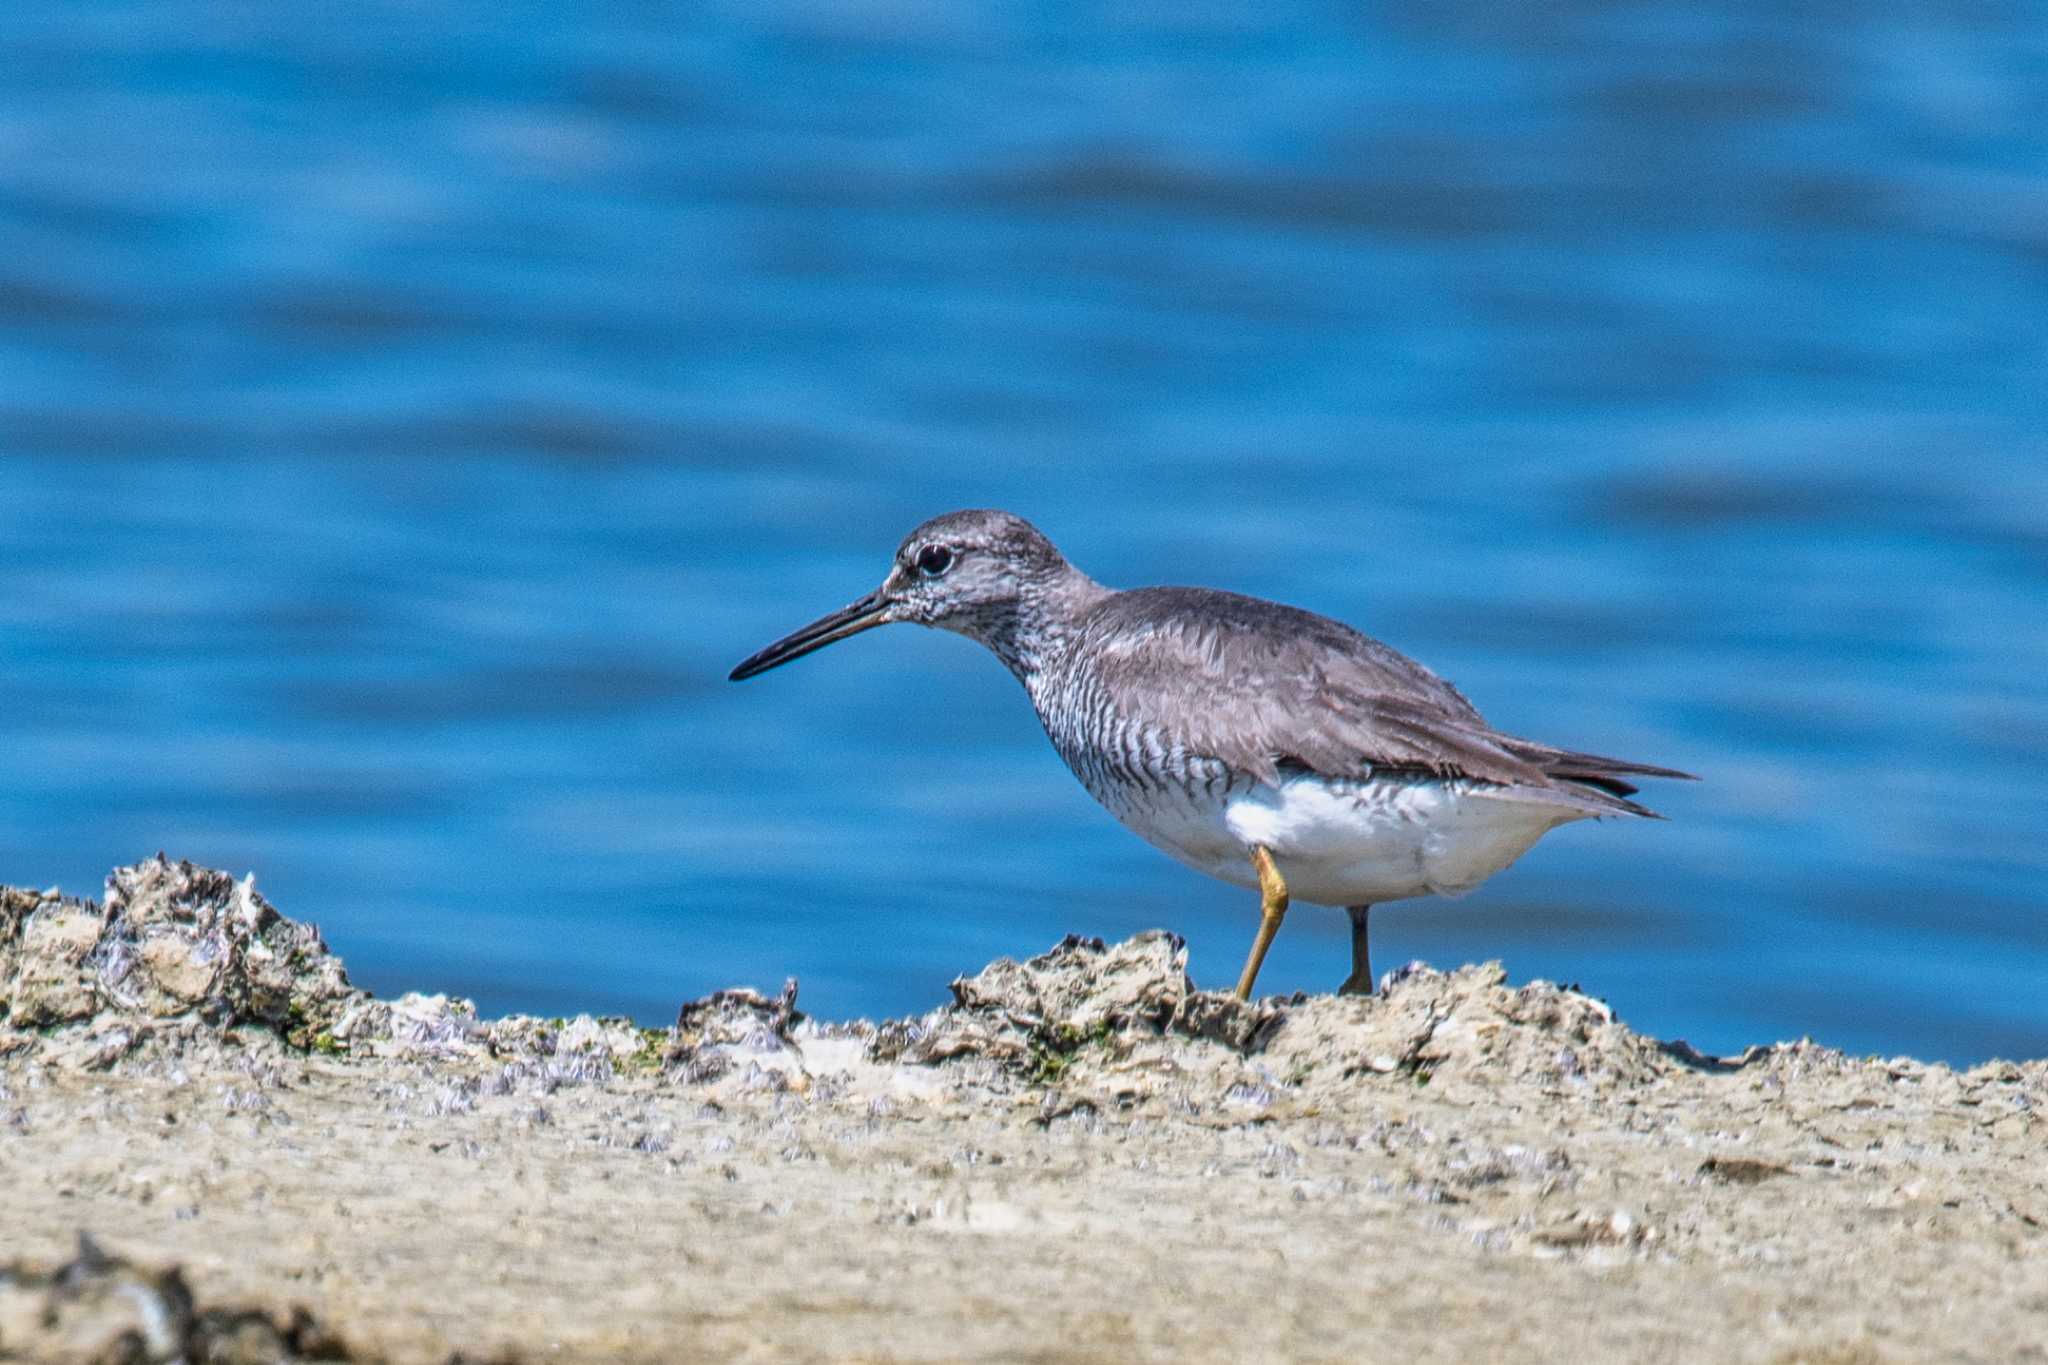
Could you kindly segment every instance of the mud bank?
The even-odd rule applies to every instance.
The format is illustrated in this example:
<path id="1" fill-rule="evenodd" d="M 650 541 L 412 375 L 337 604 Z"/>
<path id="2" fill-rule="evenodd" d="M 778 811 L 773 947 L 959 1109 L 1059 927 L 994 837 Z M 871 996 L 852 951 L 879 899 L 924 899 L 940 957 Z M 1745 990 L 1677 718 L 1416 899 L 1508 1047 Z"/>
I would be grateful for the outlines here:
<path id="1" fill-rule="evenodd" d="M 1793 1042 L 1718 1060 L 1632 1032 L 1597 1000 L 1541 982 L 1511 986 L 1495 966 L 1398 972 L 1382 998 L 1238 1001 L 1193 987 L 1178 940 L 1156 932 L 1114 945 L 1074 938 L 1027 962 L 1000 961 L 952 984 L 950 1003 L 914 1020 L 833 1023 L 805 1017 L 795 992 L 728 991 L 683 1006 L 669 1030 L 608 1018 L 480 1020 L 467 1002 L 436 995 L 377 1000 L 356 989 L 316 931 L 278 915 L 246 880 L 159 859 L 114 872 L 103 902 L 0 890 L 0 1359 L 220 1360 L 1188 1359 L 2048 1360 L 2048 1062 L 1992 1063 L 1964 1072 Z"/>

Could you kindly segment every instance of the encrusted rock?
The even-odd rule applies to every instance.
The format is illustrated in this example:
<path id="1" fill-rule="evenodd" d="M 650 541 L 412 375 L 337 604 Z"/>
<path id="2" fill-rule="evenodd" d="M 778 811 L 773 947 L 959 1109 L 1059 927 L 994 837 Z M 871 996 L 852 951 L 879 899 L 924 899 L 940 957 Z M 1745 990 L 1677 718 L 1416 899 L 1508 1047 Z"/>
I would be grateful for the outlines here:
<path id="1" fill-rule="evenodd" d="M 1080 1034 L 1139 1027 L 1159 1032 L 1194 989 L 1186 972 L 1187 950 L 1179 936 L 1153 929 L 1110 947 L 1100 939 L 1070 935 L 1049 951 L 1023 963 L 1001 958 L 974 976 L 955 979 L 951 986 L 958 1008 L 969 1013 L 1003 1018 L 1028 1031 L 1061 1028 Z"/>
<path id="2" fill-rule="evenodd" d="M 774 1001 L 749 987 L 722 990 L 681 1005 L 661 1061 L 670 1074 L 689 1083 L 702 1083 L 723 1077 L 743 1059 L 757 1074 L 802 1072 L 793 1031 L 806 1020 L 796 1007 L 798 983 L 791 977 Z"/>
<path id="3" fill-rule="evenodd" d="M 1257 1051 L 1284 1019 L 1284 1007 L 1273 1002 L 1242 1002 L 1230 995 L 1197 991 L 1188 975 L 1185 941 L 1165 930 L 1150 930 L 1117 944 L 1071 935 L 1045 953 L 1023 962 L 1001 958 L 975 975 L 951 982 L 955 1003 L 916 1019 L 886 1022 L 870 1041 L 870 1058 L 921 1065 L 970 1056 L 1043 1072 L 1048 1058 L 1070 1055 L 1087 1043 L 1178 1035 L 1212 1041 L 1242 1054 Z"/>
<path id="4" fill-rule="evenodd" d="M 1319 996 L 1291 1005 L 1265 1050 L 1274 1065 L 1322 1071 L 1334 1067 L 1336 1080 L 1369 1074 L 1411 1073 L 1443 1085 L 1491 1085 L 1503 1076 L 1532 1077 L 1560 1086 L 1593 1089 L 1618 1082 L 1643 1083 L 1685 1064 L 1656 1042 L 1617 1022 L 1609 1006 L 1577 991 L 1541 981 L 1511 988 L 1498 962 L 1444 972 L 1415 963 L 1389 975 L 1384 992 L 1371 999 Z"/>
<path id="5" fill-rule="evenodd" d="M 158 857 L 110 875 L 104 904 L 33 891 L 0 890 L 0 1053 L 36 1046 L 50 1062 L 81 1070 L 105 1069 L 207 1031 L 257 1024 L 299 1049 L 495 1067 L 497 1091 L 546 1095 L 562 1085 L 603 1084 L 621 1072 L 658 1073 L 672 1081 L 808 1091 L 820 1076 L 831 1089 L 865 1066 L 859 1085 L 981 1087 L 989 1096 L 1054 1084 L 1078 1095 L 1100 1081 L 1118 1105 L 1214 1106 L 1243 1087 L 1277 1089 L 1277 1103 L 1314 1103 L 1313 1090 L 1408 1076 L 1443 1087 L 1488 1086 L 1509 1075 L 1588 1096 L 1687 1070 L 1746 1070 L 1764 1080 L 1847 1064 L 1838 1055 L 1803 1044 L 1758 1050 L 1732 1063 L 1630 1032 L 1599 1000 L 1543 981 L 1512 988 L 1498 963 L 1443 973 L 1415 963 L 1391 974 L 1375 999 L 1298 996 L 1248 1002 L 1194 987 L 1182 939 L 1157 929 L 1116 944 L 1074 936 L 1023 962 L 1006 958 L 952 982 L 952 1004 L 880 1026 L 820 1024 L 797 1011 L 795 980 L 774 998 L 749 989 L 723 990 L 683 1005 L 671 1030 L 648 1030 L 624 1019 L 481 1019 L 470 1000 L 418 993 L 380 1001 L 355 988 L 314 927 L 284 918 L 246 880 Z"/>
<path id="6" fill-rule="evenodd" d="M 43 1028 L 88 1020 L 104 1011 L 149 1019 L 195 1018 L 217 1026 L 262 1024 L 303 1045 L 321 1034 L 352 1005 L 368 998 L 349 984 L 339 958 L 329 951 L 314 926 L 283 918 L 255 889 L 253 881 L 158 857 L 113 871 L 102 903 L 10 889 L 0 894 L 0 998 L 14 1027 Z"/>
<path id="7" fill-rule="evenodd" d="M 1234 994 L 1218 992 L 1198 992 L 1184 998 L 1168 1022 L 1172 1032 L 1221 1044 L 1236 1052 L 1249 1054 L 1262 1050 L 1288 1017 L 1291 1003 L 1272 1000 L 1241 1001 Z"/>
<path id="8" fill-rule="evenodd" d="M 9 1003 L 8 1021 L 20 1027 L 42 1027 L 88 1018 L 101 1006 L 89 962 L 101 938 L 106 919 L 102 906 L 82 900 L 8 889 L 9 914 L 0 918 L 0 972 L 0 997 Z"/>

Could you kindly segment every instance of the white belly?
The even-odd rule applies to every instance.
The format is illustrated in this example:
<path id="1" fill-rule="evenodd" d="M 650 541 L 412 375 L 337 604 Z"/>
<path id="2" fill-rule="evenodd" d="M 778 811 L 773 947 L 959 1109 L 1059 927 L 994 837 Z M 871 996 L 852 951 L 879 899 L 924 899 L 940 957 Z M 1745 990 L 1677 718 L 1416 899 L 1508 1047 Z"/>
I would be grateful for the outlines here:
<path id="1" fill-rule="evenodd" d="M 1397 899 L 1467 891 L 1510 864 L 1551 828 L 1588 815 L 1575 809 L 1505 797 L 1498 788 L 1456 780 L 1398 780 L 1337 782 L 1310 774 L 1227 794 L 1215 801 L 1165 799 L 1117 814 L 1133 831 L 1197 870 L 1235 885 L 1257 886 L 1249 854 L 1254 843 L 1270 850 L 1294 900 L 1327 905 L 1374 904 Z"/>

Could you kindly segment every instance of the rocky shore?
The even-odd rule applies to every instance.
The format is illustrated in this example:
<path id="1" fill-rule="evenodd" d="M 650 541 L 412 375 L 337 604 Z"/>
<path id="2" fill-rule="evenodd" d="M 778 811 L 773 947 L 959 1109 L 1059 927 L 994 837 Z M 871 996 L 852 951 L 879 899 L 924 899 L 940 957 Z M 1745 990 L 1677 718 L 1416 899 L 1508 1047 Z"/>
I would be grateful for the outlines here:
<path id="1" fill-rule="evenodd" d="M 1029 962 L 999 961 L 952 984 L 950 1002 L 917 1019 L 828 1023 L 802 1014 L 794 982 L 772 995 L 738 988 L 683 1005 L 667 1030 L 604 1018 L 487 1020 L 445 995 L 378 1000 L 355 988 L 316 930 L 281 916 L 247 881 L 161 858 L 114 871 L 101 902 L 0 889 L 0 1360 L 1217 1360 L 2048 1361 L 2048 1062 L 1990 1063 L 1963 1072 L 1903 1059 L 1856 1058 L 1804 1041 L 1716 1059 L 1633 1032 L 1596 999 L 1542 982 L 1511 986 L 1496 966 L 1396 972 L 1382 998 L 1236 1000 L 1193 987 L 1178 940 L 1157 931 L 1114 945 L 1072 938 Z"/>

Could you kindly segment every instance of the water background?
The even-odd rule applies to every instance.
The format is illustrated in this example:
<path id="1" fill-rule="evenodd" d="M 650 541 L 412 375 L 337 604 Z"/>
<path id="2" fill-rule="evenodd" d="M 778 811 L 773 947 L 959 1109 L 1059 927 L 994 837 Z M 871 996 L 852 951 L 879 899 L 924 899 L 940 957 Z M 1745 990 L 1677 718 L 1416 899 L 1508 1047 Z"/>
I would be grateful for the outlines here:
<path id="1" fill-rule="evenodd" d="M 2037 7 L 1685 4 L 965 7 L 926 3 L 579 7 L 425 0 L 399 5 L 86 4 L 0 8 L 0 881 L 95 891 L 107 868 L 159 849 L 257 876 L 282 909 L 320 923 L 364 985 L 470 993 L 488 1010 L 623 1011 L 655 1024 L 708 988 L 800 976 L 807 1008 L 837 1017 L 928 1008 L 954 973 L 1076 933 L 1177 929 L 1206 985 L 1235 976 L 1256 908 L 1123 833 L 1059 766 L 1014 682 L 967 641 L 899 626 L 737 687 L 724 672 L 758 645 L 870 588 L 910 525 L 956 505 L 1001 505 L 1033 518 L 1100 580 L 1224 585 L 1336 614 L 1432 664 L 1505 729 L 1699 771 L 1708 781 L 1649 793 L 1670 823 L 1574 825 L 1465 900 L 1399 903 L 1374 915 L 1378 965 L 1503 958 L 1511 975 L 1582 982 L 1639 1027 L 1718 1051 L 1805 1033 L 1845 1048 L 1966 1060 L 2048 1052 L 2048 34 Z M 1344 917 L 1304 906 L 1286 924 L 1262 985 L 1329 989 L 1348 969 Z"/>

